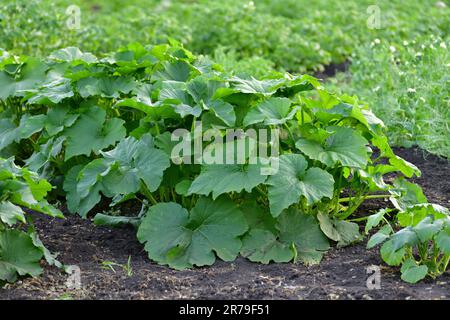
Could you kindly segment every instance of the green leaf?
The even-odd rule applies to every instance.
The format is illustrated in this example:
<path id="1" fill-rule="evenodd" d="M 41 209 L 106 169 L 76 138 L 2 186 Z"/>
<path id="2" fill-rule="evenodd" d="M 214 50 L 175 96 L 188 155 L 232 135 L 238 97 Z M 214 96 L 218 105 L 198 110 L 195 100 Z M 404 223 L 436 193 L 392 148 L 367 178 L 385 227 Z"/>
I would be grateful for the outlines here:
<path id="1" fill-rule="evenodd" d="M 389 163 L 395 167 L 404 174 L 407 178 L 411 178 L 414 175 L 418 177 L 422 176 L 421 175 L 421 171 L 414 165 L 398 156 L 394 155 L 393 156 L 389 158 Z"/>
<path id="2" fill-rule="evenodd" d="M 270 231 L 274 234 L 278 234 L 276 227 L 277 220 L 271 215 L 268 209 L 259 205 L 255 199 L 251 199 L 244 202 L 240 207 L 241 211 L 243 212 L 248 224 L 251 229 L 262 229 Z"/>
<path id="3" fill-rule="evenodd" d="M 367 245 L 367 249 L 371 249 L 377 245 L 382 243 L 388 239 L 390 239 L 389 238 L 393 231 L 390 225 L 388 223 L 384 226 L 368 240 Z"/>
<path id="4" fill-rule="evenodd" d="M 75 209 L 71 212 L 77 212 L 84 218 L 86 217 L 88 212 L 101 200 L 101 196 L 100 192 L 105 189 L 103 182 L 103 178 L 110 172 L 110 168 L 104 159 L 96 159 L 91 162 L 81 169 L 74 181 L 72 176 L 69 177 L 67 188 L 73 188 L 72 184 L 76 184 L 75 189 L 70 197 L 68 194 L 67 198 L 73 201 L 73 206 L 69 207 Z"/>
<path id="5" fill-rule="evenodd" d="M 0 202 L 0 220 L 4 223 L 10 226 L 12 226 L 18 222 L 26 223 L 26 221 L 23 210 L 19 207 L 8 201 L 4 201 Z"/>
<path id="6" fill-rule="evenodd" d="M 45 115 L 39 115 L 31 116 L 27 114 L 21 118 L 20 123 L 16 130 L 16 136 L 15 141 L 18 142 L 23 139 L 29 138 L 31 136 L 35 133 L 39 132 L 43 129 L 46 117 Z"/>
<path id="7" fill-rule="evenodd" d="M 417 204 L 407 207 L 405 211 L 402 211 L 397 214 L 398 221 L 401 226 L 415 226 L 426 217 L 431 214 L 435 219 L 439 219 L 447 217 L 450 217 L 449 209 L 436 204 L 432 204 L 424 203 L 422 204 Z"/>
<path id="8" fill-rule="evenodd" d="M 19 180 L 13 180 L 8 184 L 6 190 L 10 190 L 9 199 L 10 201 L 18 205 L 27 205 L 36 204 L 38 203 L 34 197 L 27 183 L 24 182 Z"/>
<path id="9" fill-rule="evenodd" d="M 329 167 L 333 167 L 337 164 L 344 166 L 361 168 L 365 168 L 366 165 L 369 158 L 366 146 L 368 142 L 361 135 L 351 128 L 339 127 L 331 127 L 335 133 L 328 137 L 322 144 L 315 141 L 304 139 L 297 140 L 296 147 L 305 154 L 312 159 L 320 161 Z"/>
<path id="10" fill-rule="evenodd" d="M 79 116 L 79 114 L 71 114 L 69 106 L 63 105 L 58 105 L 48 109 L 50 110 L 47 113 L 47 117 L 46 117 L 44 126 L 49 136 L 53 136 L 63 131 L 65 127 L 69 127 L 72 126 Z"/>
<path id="11" fill-rule="evenodd" d="M 193 79 L 187 83 L 187 91 L 192 97 L 197 104 L 206 103 L 208 106 L 218 88 L 225 87 L 223 82 L 205 78 L 203 75 L 197 77 Z"/>
<path id="12" fill-rule="evenodd" d="M 188 191 L 193 181 L 185 179 L 175 185 L 175 191 L 176 193 L 185 197 L 188 196 Z"/>
<path id="13" fill-rule="evenodd" d="M 271 213 L 275 217 L 279 215 L 282 211 L 291 205 L 300 201 L 300 197 L 304 196 L 309 205 L 316 203 L 325 197 L 332 198 L 333 194 L 334 180 L 332 176 L 327 172 L 319 168 L 314 167 L 307 169 L 308 164 L 304 157 L 298 154 L 289 154 L 280 156 L 279 161 L 279 169 L 277 173 L 269 177 L 267 184 L 269 185 L 268 192 Z"/>
<path id="14" fill-rule="evenodd" d="M 55 51 L 50 54 L 49 59 L 55 60 L 58 61 L 70 62 L 71 63 L 78 62 L 93 63 L 97 62 L 97 58 L 93 55 L 90 53 L 83 53 L 79 48 L 75 47 L 66 47 L 66 48 L 58 50 Z"/>
<path id="15" fill-rule="evenodd" d="M 393 246 L 393 242 L 394 241 L 390 240 L 383 244 L 380 250 L 381 256 L 384 261 L 389 265 L 393 266 L 397 266 L 401 264 L 406 253 L 406 249 L 403 247 L 398 250 L 394 250 Z"/>
<path id="16" fill-rule="evenodd" d="M 320 227 L 323 233 L 330 239 L 335 241 L 339 241 L 340 239 L 340 235 L 337 229 L 336 229 L 332 220 L 326 213 L 319 212 L 317 215 L 317 218 L 319 222 Z"/>
<path id="17" fill-rule="evenodd" d="M 259 94 L 265 96 L 269 96 L 275 93 L 277 89 L 281 87 L 285 80 L 283 79 L 278 79 L 258 80 L 252 77 L 248 79 L 245 79 L 237 77 L 232 77 L 230 81 L 232 85 L 232 88 L 240 92 L 250 94 Z"/>
<path id="18" fill-rule="evenodd" d="M 154 142 L 156 147 L 163 151 L 167 155 L 170 157 L 173 149 L 179 142 L 177 141 L 172 141 L 172 134 L 167 131 L 155 137 L 155 141 Z"/>
<path id="19" fill-rule="evenodd" d="M 380 150 L 381 156 L 389 158 L 389 163 L 402 173 L 407 177 L 410 178 L 414 175 L 419 177 L 421 174 L 420 170 L 414 165 L 403 159 L 395 154 L 389 145 L 387 136 L 382 135 L 376 135 L 371 139 L 372 144 Z"/>
<path id="20" fill-rule="evenodd" d="M 409 206 L 418 204 L 423 203 L 428 203 L 428 201 L 422 190 L 420 186 L 414 183 L 410 182 L 401 177 L 395 179 L 393 183 L 394 188 L 389 191 L 394 195 L 390 199 L 393 204 L 397 209 L 401 211 L 405 211 Z"/>
<path id="21" fill-rule="evenodd" d="M 357 223 L 347 221 L 339 220 L 335 220 L 334 223 L 336 229 L 340 235 L 340 239 L 338 241 L 338 247 L 346 246 L 361 240 L 362 236 L 359 231 L 359 227 Z"/>
<path id="22" fill-rule="evenodd" d="M 159 100 L 164 102 L 168 100 L 168 102 L 175 104 L 179 104 L 181 103 L 190 105 L 191 100 L 186 90 L 186 82 L 181 82 L 168 80 L 161 83 L 161 87 L 158 98 Z"/>
<path id="23" fill-rule="evenodd" d="M 103 187 L 101 183 L 97 183 L 99 179 L 99 175 L 104 171 L 110 170 L 105 165 L 103 159 L 97 159 L 86 166 L 87 168 L 84 174 L 82 185 L 87 187 L 87 191 L 82 188 L 78 189 L 79 176 L 82 176 L 83 165 L 78 165 L 71 168 L 66 175 L 63 187 L 64 191 L 66 191 L 66 198 L 69 211 L 73 213 L 79 213 L 81 217 L 86 217 L 88 212 L 101 200 L 100 192 Z M 99 172 L 96 175 L 95 171 Z"/>
<path id="24" fill-rule="evenodd" d="M 321 121 L 327 123 L 333 120 L 339 120 L 343 118 L 352 118 L 358 121 L 364 125 L 369 130 L 374 133 L 379 133 L 379 128 L 383 128 L 384 126 L 383 122 L 379 119 L 369 110 L 363 109 L 359 105 L 355 104 L 344 103 L 340 103 L 329 109 L 322 109 L 317 112 L 316 115 Z"/>
<path id="25" fill-rule="evenodd" d="M 62 150 L 64 142 L 66 138 L 65 136 L 60 136 L 56 139 L 52 138 L 45 143 L 39 146 L 39 151 L 34 152 L 31 157 L 26 160 L 25 162 L 28 168 L 33 171 L 37 172 L 44 167 L 48 165 L 50 161 L 58 155 Z"/>
<path id="26" fill-rule="evenodd" d="M 0 151 L 6 147 L 13 143 L 16 137 L 16 127 L 12 121 L 11 119 L 0 119 Z"/>
<path id="27" fill-rule="evenodd" d="M 42 269 L 39 263 L 43 256 L 43 253 L 39 249 L 35 247 L 32 240 L 28 234 L 17 230 L 5 230 L 0 232 L 0 280 L 11 282 L 14 282 L 18 276 L 24 276 L 26 275 L 37 276 L 42 273 Z"/>
<path id="28" fill-rule="evenodd" d="M 412 259 L 407 259 L 403 264 L 401 268 L 401 279 L 409 283 L 416 283 L 421 280 L 425 278 L 428 273 L 428 267 L 425 265 L 417 265 L 416 261 Z"/>
<path id="29" fill-rule="evenodd" d="M 226 261 L 231 261 L 235 259 L 241 247 L 239 236 L 246 232 L 247 226 L 245 219 L 242 214 L 231 201 L 224 197 L 214 200 L 207 198 L 200 198 L 190 214 L 177 203 L 161 203 L 151 207 L 142 221 L 138 231 L 138 238 L 140 242 L 145 243 L 145 249 L 149 254 L 149 258 L 161 264 L 166 264 L 177 269 L 184 269 L 196 266 L 212 265 L 215 260 L 214 252 L 220 258 Z"/>
<path id="30" fill-rule="evenodd" d="M 61 211 L 56 208 L 48 203 L 46 200 L 42 200 L 37 203 L 17 203 L 32 210 L 38 212 L 45 214 L 51 217 L 64 218 L 64 216 Z"/>
<path id="31" fill-rule="evenodd" d="M 126 225 L 131 225 L 134 227 L 138 227 L 140 223 L 140 218 L 136 217 L 120 216 L 112 216 L 100 213 L 96 214 L 93 221 L 96 226 L 100 226 L 119 227 Z"/>
<path id="32" fill-rule="evenodd" d="M 389 212 L 390 210 L 385 208 L 380 210 L 376 213 L 369 216 L 368 216 L 365 228 L 365 233 L 368 234 L 370 230 L 374 229 L 373 228 L 378 226 L 383 219 L 385 214 Z"/>
<path id="33" fill-rule="evenodd" d="M 419 239 L 422 243 L 430 240 L 443 228 L 444 224 L 444 219 L 434 220 L 433 216 L 429 216 L 427 217 L 426 217 L 415 226 L 412 228 L 416 234 Z"/>
<path id="34" fill-rule="evenodd" d="M 66 161 L 76 155 L 86 155 L 88 156 L 93 152 L 97 153 L 103 149 L 111 145 L 125 137 L 126 131 L 123 125 L 125 120 L 114 118 L 106 120 L 106 112 L 101 108 L 94 106 L 80 116 L 73 126 L 65 130 L 65 134 L 67 137 L 67 144 L 65 158 Z"/>
<path id="35" fill-rule="evenodd" d="M 267 176 L 261 174 L 261 166 L 257 164 L 240 165 L 225 164 L 221 165 L 207 165 L 203 166 L 201 174 L 193 181 L 189 190 L 189 194 L 194 194 L 209 195 L 211 192 L 215 200 L 219 195 L 230 192 L 240 192 L 243 190 L 251 192 L 253 188 L 264 182 L 267 178 Z"/>
<path id="36" fill-rule="evenodd" d="M 280 125 L 284 123 L 293 118 L 298 109 L 297 107 L 290 111 L 291 100 L 287 98 L 272 97 L 268 99 L 257 105 L 250 110 L 245 117 L 243 122 L 244 126 L 248 126 L 257 123 L 263 123 L 266 125 Z"/>
<path id="37" fill-rule="evenodd" d="M 83 99 L 92 96 L 100 96 L 106 98 L 119 98 L 121 93 L 127 94 L 135 88 L 136 84 L 132 77 L 104 77 L 100 78 L 90 77 L 86 77 L 88 78 L 83 78 L 77 81 L 76 86 L 77 90 Z"/>
<path id="38" fill-rule="evenodd" d="M 92 193 L 94 186 L 99 182 L 109 173 L 111 169 L 108 163 L 103 159 L 99 158 L 94 160 L 86 165 L 79 173 L 77 177 L 77 192 L 81 198 L 85 198 L 87 196 Z"/>
<path id="39" fill-rule="evenodd" d="M 151 192 L 155 191 L 160 185 L 163 177 L 164 170 L 170 166 L 170 161 L 168 156 L 162 151 L 155 148 L 153 138 L 150 134 L 142 135 L 141 140 L 137 140 L 133 137 L 129 137 L 120 142 L 113 150 L 101 153 L 110 162 L 117 162 L 119 165 L 119 169 L 122 175 L 134 175 L 135 179 L 131 177 L 125 181 L 142 179 L 145 183 Z"/>
<path id="40" fill-rule="evenodd" d="M 78 178 L 79 172 L 83 169 L 83 165 L 76 165 L 71 168 L 67 173 L 65 177 L 63 185 L 63 189 L 66 193 L 67 206 L 70 212 L 73 213 L 77 212 L 81 199 L 77 191 Z"/>
<path id="41" fill-rule="evenodd" d="M 410 246 L 411 247 L 415 245 L 419 242 L 419 240 L 416 233 L 411 227 L 407 227 L 407 228 L 402 229 L 397 232 L 393 235 L 392 235 L 390 240 L 392 243 L 392 250 L 396 251 L 406 246 Z"/>
<path id="42" fill-rule="evenodd" d="M 59 104 L 62 100 L 75 96 L 71 86 L 71 80 L 66 78 L 61 77 L 58 73 L 55 75 L 50 75 L 46 82 L 40 85 L 38 89 L 34 89 L 27 91 L 25 98 L 29 104 Z"/>
<path id="43" fill-rule="evenodd" d="M 27 90 L 33 89 L 39 84 L 44 82 L 46 78 L 46 73 L 48 66 L 43 62 L 36 58 L 27 58 L 25 63 L 20 65 L 20 71 L 16 74 L 14 79 L 5 72 L 0 72 L 0 99 L 5 100 L 11 96 L 23 96 Z"/>
<path id="44" fill-rule="evenodd" d="M 446 227 L 437 234 L 435 238 L 436 243 L 439 249 L 446 255 L 450 255 L 450 224 L 448 223 L 447 223 Z"/>
<path id="45" fill-rule="evenodd" d="M 213 100 L 215 101 L 211 101 L 208 105 L 208 108 L 213 111 L 214 115 L 225 123 L 227 126 L 232 127 L 234 126 L 236 121 L 236 117 L 233 106 L 230 104 L 222 100 Z"/>
<path id="46" fill-rule="evenodd" d="M 176 81 L 185 82 L 189 79 L 191 71 L 193 70 L 191 66 L 186 62 L 182 61 L 177 61 L 173 62 L 164 62 L 164 70 L 157 72 L 153 74 L 152 79 L 165 80 L 171 80 Z"/>
<path id="47" fill-rule="evenodd" d="M 294 256 L 294 252 L 288 244 L 280 242 L 274 234 L 267 230 L 259 229 L 252 229 L 243 239 L 243 244 L 240 252 L 242 256 L 254 262 L 259 262 L 267 265 L 271 261 L 278 262 L 288 262 L 292 260 Z"/>
<path id="48" fill-rule="evenodd" d="M 197 105 L 193 107 L 192 107 L 189 105 L 181 103 L 182 104 L 178 104 L 172 105 L 174 111 L 178 114 L 183 118 L 189 115 L 191 115 L 195 117 L 199 117 L 201 115 L 202 111 L 201 107 Z"/>
<path id="49" fill-rule="evenodd" d="M 118 101 L 114 106 L 115 108 L 120 107 L 127 107 L 144 112 L 147 115 L 153 120 L 157 120 L 163 118 L 177 118 L 178 116 L 175 112 L 173 107 L 155 102 L 152 101 L 152 92 L 153 88 L 151 84 L 142 83 L 135 88 L 134 88 L 132 92 L 135 96 Z"/>
<path id="50" fill-rule="evenodd" d="M 55 258 L 57 258 L 57 254 L 52 254 L 44 245 L 37 234 L 33 225 L 30 225 L 28 233 L 32 240 L 34 246 L 39 249 L 42 253 L 46 261 L 49 265 L 56 266 L 57 268 L 61 268 L 64 266 Z"/>
<path id="51" fill-rule="evenodd" d="M 14 79 L 4 71 L 0 71 L 0 98 L 1 100 L 5 100 L 9 97 L 14 95 L 16 86 Z"/>
<path id="52" fill-rule="evenodd" d="M 115 107 L 125 106 L 133 108 L 147 113 L 148 110 L 155 106 L 151 98 L 153 88 L 151 84 L 145 83 L 141 83 L 135 87 L 132 91 L 133 97 L 124 99 L 119 101 L 115 105 Z"/>
<path id="53" fill-rule="evenodd" d="M 169 157 L 162 151 L 155 148 L 152 136 L 149 134 L 144 134 L 139 141 L 133 137 L 129 137 L 123 140 L 113 149 L 107 152 L 101 152 L 103 158 L 96 159 L 92 161 L 84 167 L 70 170 L 66 177 L 64 184 L 64 189 L 67 193 L 68 207 L 71 212 L 77 212 L 84 217 L 91 208 L 101 200 L 100 192 L 109 197 L 115 197 L 128 195 L 138 192 L 141 188 L 141 180 L 150 192 L 154 191 L 160 186 L 164 172 L 170 165 Z"/>
<path id="54" fill-rule="evenodd" d="M 314 216 L 300 213 L 299 211 L 293 208 L 291 208 L 286 210 L 280 215 L 277 227 L 280 232 L 279 240 L 284 243 L 290 244 L 294 244 L 297 252 L 297 258 L 307 265 L 318 264 L 324 255 L 330 247 L 327 238 L 321 230 L 317 221 Z"/>
<path id="55" fill-rule="evenodd" d="M 20 122 L 18 127 L 16 127 L 11 119 L 0 119 L 0 151 L 14 142 L 19 142 L 23 139 L 27 139 L 32 135 L 42 130 L 46 116 L 42 115 L 30 116 L 29 114 L 25 114 L 25 115 L 21 117 Z"/>
<path id="56" fill-rule="evenodd" d="M 317 215 L 319 221 L 320 227 L 324 234 L 330 239 L 334 241 L 338 242 L 338 247 L 346 246 L 357 241 L 361 239 L 361 235 L 359 232 L 359 226 L 355 223 L 350 222 L 332 218 L 326 213 L 319 212 Z"/>
<path id="57" fill-rule="evenodd" d="M 28 185 L 33 196 L 36 201 L 40 201 L 44 199 L 48 192 L 52 190 L 52 186 L 48 181 L 44 179 L 40 179 L 38 175 L 29 171 L 25 169 L 23 171 L 23 178 L 26 182 Z"/>

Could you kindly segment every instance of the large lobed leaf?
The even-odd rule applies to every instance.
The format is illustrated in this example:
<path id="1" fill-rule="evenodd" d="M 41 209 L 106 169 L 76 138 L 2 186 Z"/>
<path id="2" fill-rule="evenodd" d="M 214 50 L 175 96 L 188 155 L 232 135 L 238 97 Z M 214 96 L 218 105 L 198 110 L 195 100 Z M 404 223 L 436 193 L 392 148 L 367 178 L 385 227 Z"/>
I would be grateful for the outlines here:
<path id="1" fill-rule="evenodd" d="M 243 190 L 251 192 L 253 188 L 265 182 L 268 176 L 261 174 L 262 165 L 254 164 L 241 165 L 237 164 L 231 165 L 224 164 L 222 165 L 209 165 L 204 167 L 201 173 L 192 183 L 189 189 L 189 194 L 194 194 L 208 195 L 212 192 L 213 200 L 222 194 L 230 192 L 240 192 Z"/>
<path id="2" fill-rule="evenodd" d="M 329 167 L 333 167 L 337 164 L 344 166 L 350 167 L 365 168 L 369 158 L 366 146 L 368 142 L 361 135 L 351 128 L 339 127 L 331 127 L 334 133 L 321 143 L 315 141 L 304 139 L 297 140 L 296 147 L 311 159 L 318 160 Z"/>
<path id="3" fill-rule="evenodd" d="M 305 198 L 308 205 L 312 205 L 325 197 L 331 198 L 333 195 L 334 180 L 332 175 L 322 169 L 314 167 L 308 169 L 308 164 L 305 158 L 299 154 L 288 154 L 280 156 L 279 163 L 279 168 L 278 172 L 269 178 L 267 182 L 269 186 L 268 191 L 268 196 L 270 204 L 270 209 L 273 216 L 278 216 L 282 211 L 291 205 L 300 201 L 302 196 Z"/>
<path id="4" fill-rule="evenodd" d="M 248 228 L 243 214 L 227 197 L 221 197 L 215 200 L 208 198 L 200 198 L 190 213 L 177 203 L 160 203 L 151 207 L 143 219 L 138 231 L 138 239 L 145 244 L 145 249 L 149 254 L 149 258 L 161 264 L 166 264 L 177 269 L 185 269 L 194 266 L 212 265 L 215 260 L 215 255 L 226 261 L 231 261 L 235 259 L 241 247 L 241 242 L 239 238 Z"/>
<path id="5" fill-rule="evenodd" d="M 67 137 L 67 144 L 65 156 L 66 161 L 71 158 L 78 155 L 85 155 L 89 156 L 92 152 L 98 153 L 101 150 L 111 145 L 125 137 L 126 133 L 123 120 L 116 118 L 106 120 L 106 111 L 99 107 L 94 106 L 84 113 L 80 115 L 79 119 L 70 127 L 65 130 L 65 134 Z"/>

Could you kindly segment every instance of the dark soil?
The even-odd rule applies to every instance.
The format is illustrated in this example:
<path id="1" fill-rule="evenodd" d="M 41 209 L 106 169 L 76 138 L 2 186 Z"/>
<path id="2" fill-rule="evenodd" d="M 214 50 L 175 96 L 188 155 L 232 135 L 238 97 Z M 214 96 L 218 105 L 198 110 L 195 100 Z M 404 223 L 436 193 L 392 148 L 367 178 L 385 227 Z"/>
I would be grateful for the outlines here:
<path id="1" fill-rule="evenodd" d="M 149 261 L 141 245 L 136 239 L 135 231 L 131 228 L 111 229 L 104 227 L 95 227 L 91 222 L 69 214 L 66 220 L 54 220 L 43 217 L 36 219 L 36 225 L 44 243 L 51 251 L 60 253 L 59 259 L 69 265 L 77 265 L 81 270 L 82 287 L 78 290 L 68 289 L 66 285 L 67 275 L 55 268 L 46 267 L 42 278 L 28 278 L 0 290 L 0 299 L 178 299 L 182 298 L 199 299 L 450 299 L 450 276 L 448 272 L 435 281 L 428 279 L 417 284 L 411 285 L 401 281 L 398 268 L 387 267 L 381 260 L 377 249 L 365 250 L 365 242 L 350 247 L 331 249 L 320 265 L 309 267 L 294 263 L 261 265 L 239 258 L 233 263 L 218 262 L 213 266 L 184 271 L 176 271 Z M 423 188 L 430 201 L 449 207 L 450 199 L 450 165 L 448 161 L 429 155 L 425 158 L 422 151 L 414 149 L 396 149 L 397 154 L 414 163 L 423 171 L 423 177 L 415 179 Z M 367 266 L 379 266 L 381 271 L 381 288 L 373 290 L 367 289 Z M 133 274 L 129 277 L 121 267 L 115 267 L 115 272 L 110 269 L 102 268 L 102 262 L 109 261 L 125 265 L 130 255 Z M 361 212 L 367 213 L 377 209 L 384 205 L 383 201 L 371 201 L 362 207 Z"/>
<path id="2" fill-rule="evenodd" d="M 346 61 L 339 63 L 332 63 L 328 65 L 324 66 L 324 68 L 322 71 L 318 71 L 314 73 L 314 77 L 324 80 L 333 77 L 339 72 L 347 72 L 350 66 L 350 62 L 351 61 L 347 60 Z"/>

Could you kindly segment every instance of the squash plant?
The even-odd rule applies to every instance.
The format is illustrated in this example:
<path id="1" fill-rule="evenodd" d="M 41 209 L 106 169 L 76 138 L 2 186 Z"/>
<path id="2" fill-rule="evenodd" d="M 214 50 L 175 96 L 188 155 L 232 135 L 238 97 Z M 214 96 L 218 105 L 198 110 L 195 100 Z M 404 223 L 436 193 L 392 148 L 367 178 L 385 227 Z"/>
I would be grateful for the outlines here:
<path id="1" fill-rule="evenodd" d="M 135 43 L 100 58 L 72 47 L 58 50 L 45 59 L 12 56 L 4 51 L 0 62 L 0 96 L 3 111 L 0 115 L 0 155 L 15 155 L 16 159 L 52 182 L 66 199 L 69 210 L 86 218 L 103 198 L 110 198 L 111 207 L 132 199 L 142 202 L 141 213 L 135 217 L 96 214 L 94 221 L 98 224 L 118 225 L 128 223 L 137 227 L 137 235 L 153 261 L 180 269 L 214 264 L 216 257 L 231 262 L 239 255 L 260 263 L 298 261 L 308 264 L 318 263 L 333 243 L 344 246 L 360 240 L 362 236 L 356 223 L 351 221 L 357 209 L 366 199 L 389 198 L 395 203 L 406 201 L 396 186 L 385 181 L 384 176 L 392 173 L 408 178 L 421 173 L 415 166 L 394 154 L 387 141 L 384 125 L 359 98 L 327 92 L 318 80 L 306 75 L 277 74 L 265 79 L 225 73 L 220 66 L 203 57 L 196 57 L 173 40 L 169 45 L 144 46 Z M 242 155 L 231 154 L 232 163 L 198 161 L 206 158 L 224 160 L 239 143 L 244 146 Z M 174 156 L 174 151 L 182 149 L 188 152 Z M 185 142 L 180 149 L 180 137 Z"/>
<path id="2" fill-rule="evenodd" d="M 394 181 L 395 188 L 390 190 L 394 197 L 392 198 L 395 208 L 389 210 L 384 209 L 368 217 L 365 230 L 367 234 L 373 227 L 381 225 L 379 231 L 372 235 L 367 244 L 368 249 L 381 244 L 381 256 L 386 263 L 393 266 L 401 266 L 402 279 L 413 284 L 428 276 L 435 278 L 446 271 L 450 260 L 450 214 L 448 209 L 436 204 L 430 204 L 419 186 L 399 178 Z M 394 213 L 394 226 L 392 220 L 385 217 Z M 397 224 L 400 229 L 396 228 Z"/>

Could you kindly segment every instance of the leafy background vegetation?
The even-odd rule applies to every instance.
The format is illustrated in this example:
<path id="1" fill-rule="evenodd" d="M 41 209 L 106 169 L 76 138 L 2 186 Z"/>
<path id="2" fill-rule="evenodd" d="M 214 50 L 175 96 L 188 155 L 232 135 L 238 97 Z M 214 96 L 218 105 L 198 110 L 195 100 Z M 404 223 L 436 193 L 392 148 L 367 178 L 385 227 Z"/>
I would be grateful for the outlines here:
<path id="1" fill-rule="evenodd" d="M 450 156 L 449 141 L 450 132 L 449 125 L 448 75 L 449 62 L 449 7 L 429 0 L 411 2 L 382 0 L 378 1 L 311 1 L 297 0 L 217 1 L 213 0 L 133 1 L 78 0 L 32 1 L 15 0 L 0 9 L 2 46 L 20 54 L 45 55 L 58 48 L 72 46 L 95 53 L 106 53 L 134 41 L 145 43 L 164 43 L 168 37 L 178 40 L 195 53 L 208 55 L 229 70 L 237 70 L 259 76 L 285 70 L 296 73 L 319 71 L 327 65 L 351 61 L 350 73 L 337 78 L 339 90 L 354 93 L 371 105 L 375 111 L 392 129 L 389 133 L 392 142 L 398 145 L 418 145 L 423 149 L 445 157 Z M 68 30 L 65 26 L 67 17 L 64 10 L 71 4 L 79 5 L 82 13 L 81 30 Z M 367 28 L 368 7 L 375 4 L 380 8 L 380 29 Z M 381 41 L 380 45 L 372 46 L 376 39 Z M 410 94 L 409 89 L 416 90 L 416 94 Z"/>
<path id="2" fill-rule="evenodd" d="M 214 264 L 216 257 L 231 262 L 239 255 L 260 263 L 300 261 L 307 265 L 319 263 L 332 244 L 343 246 L 362 240 L 354 214 L 365 199 L 388 198 L 395 207 L 356 220 L 368 220 L 371 227 L 386 223 L 371 245 L 384 243 L 381 249 L 387 263 L 401 266 L 405 281 L 415 282 L 427 276 L 437 276 L 446 271 L 450 255 L 449 240 L 450 222 L 448 209 L 429 203 L 419 187 L 403 179 L 421 175 L 418 168 L 396 155 L 388 144 L 384 125 L 359 98 L 327 92 L 315 77 L 284 74 L 261 80 L 250 77 L 232 76 L 218 65 L 203 57 L 196 57 L 173 40 L 171 44 L 145 46 L 135 43 L 109 54 L 102 59 L 73 47 L 56 50 L 48 58 L 18 57 L 3 51 L 0 74 L 2 111 L 0 115 L 0 155 L 10 157 L 2 162 L 11 165 L 1 171 L 2 187 L 0 214 L 2 233 L 16 235 L 26 223 L 20 205 L 48 214 L 58 212 L 43 201 L 52 187 L 44 178 L 48 179 L 65 198 L 68 210 L 87 219 L 95 213 L 95 206 L 108 198 L 110 208 L 133 199 L 140 209 L 140 214 L 128 216 L 112 211 L 94 216 L 94 224 L 112 226 L 130 224 L 137 228 L 137 237 L 144 244 L 150 259 L 177 269 Z M 14 263 L 17 257 L 10 254 L 15 242 L 7 238 L 0 253 L 1 280 L 16 280 L 16 275 L 37 274 Z M 256 130 L 282 128 L 276 172 L 268 173 L 267 156 L 259 147 L 274 149 L 273 142 L 257 139 Z M 191 130 L 197 131 L 197 119 L 203 125 L 199 128 L 204 137 L 209 129 L 214 139 L 203 141 L 202 155 L 212 157 L 214 162 L 195 163 L 201 155 L 192 151 Z M 174 161 L 171 133 L 182 128 L 187 132 L 189 150 L 180 155 L 182 161 Z M 241 162 L 229 164 L 223 161 L 235 149 L 235 144 L 245 144 Z M 230 128 L 255 129 L 253 136 L 242 134 L 230 142 L 223 141 Z M 32 241 L 33 233 L 20 233 L 29 241 L 20 247 L 39 254 L 40 246 Z M 402 235 L 430 229 L 436 230 L 415 241 Z M 424 252 L 417 261 L 412 249 L 417 244 Z M 433 258 L 426 251 L 429 241 L 434 243 Z M 14 167 L 13 157 L 27 167 L 22 169 Z M 402 234 L 392 234 L 398 224 L 405 228 Z M 396 173 L 397 178 L 389 182 L 386 175 Z M 251 159 L 256 148 L 258 159 Z M 33 254 L 33 262 L 42 257 Z"/>
<path id="3" fill-rule="evenodd" d="M 390 143 L 401 146 L 415 146 L 444 157 L 450 156 L 448 52 L 449 42 L 448 5 L 427 1 L 405 3 L 401 1 L 377 1 L 382 22 L 378 29 L 368 29 L 367 22 L 373 1 L 187 1 L 56 1 L 7 1 L 0 11 L 0 39 L 5 50 L 0 50 L 0 98 L 2 102 L 0 149 L 3 157 L 13 156 L 25 168 L 7 169 L 19 173 L 0 175 L 4 193 L 0 195 L 3 208 L 15 208 L 16 216 L 11 218 L 6 209 L 1 212 L 0 230 L 17 238 L 17 242 L 34 252 L 28 269 L 8 264 L 0 279 L 11 281 L 19 275 L 39 273 L 36 264 L 44 255 L 51 264 L 55 260 L 39 242 L 30 222 L 16 205 L 30 207 L 29 203 L 14 194 L 19 183 L 34 196 L 27 198 L 32 203 L 42 200 L 50 189 L 46 177 L 55 187 L 54 193 L 66 194 L 68 209 L 85 217 L 104 196 L 114 205 L 132 199 L 142 202 L 142 212 L 136 217 L 97 215 L 93 220 L 98 224 L 118 225 L 126 223 L 139 226 L 137 235 L 153 260 L 179 269 L 212 264 L 216 255 L 224 260 L 233 260 L 238 254 L 262 263 L 298 260 L 308 264 L 318 262 L 329 247 L 330 241 L 344 246 L 360 239 L 359 227 L 350 219 L 363 200 L 373 197 L 389 197 L 395 206 L 367 217 L 366 233 L 373 227 L 382 227 L 369 241 L 370 246 L 381 245 L 382 258 L 390 265 L 402 265 L 402 278 L 413 283 L 428 275 L 434 277 L 446 271 L 450 256 L 448 210 L 428 203 L 420 188 L 399 178 L 387 185 L 382 176 L 394 172 L 407 177 L 420 174 L 417 169 L 393 153 L 378 117 L 387 123 Z M 169 133 L 176 128 L 190 128 L 197 117 L 210 127 L 263 126 L 283 125 L 287 131 L 282 150 L 280 173 L 269 178 L 256 175 L 253 167 L 235 168 L 187 166 L 181 169 L 169 164 L 167 152 L 170 148 Z M 284 71 L 294 74 L 323 72 L 329 65 L 350 64 L 349 70 L 326 80 L 323 88 L 313 77 L 285 76 Z M 81 30 L 68 30 L 66 8 L 73 3 L 81 7 Z M 236 177 L 233 183 L 212 185 L 207 182 L 224 175 Z M 0 247 L 0 257 L 10 257 L 6 239 Z M 380 158 L 371 161 L 369 145 L 380 150 Z M 308 232 L 313 240 L 305 246 L 301 235 Z M 59 216 L 50 205 L 42 212 Z M 294 187 L 286 191 L 282 186 L 287 179 Z M 151 171 L 142 164 L 150 161 L 154 166 Z M 205 236 L 216 240 L 205 246 Z M 219 223 L 226 234 L 213 229 Z M 35 184 L 45 186 L 34 193 Z M 175 234 L 166 234 L 163 230 L 176 230 Z M 169 235 L 165 243 L 156 240 Z M 172 220 L 167 220 L 167 212 L 173 213 Z"/>

